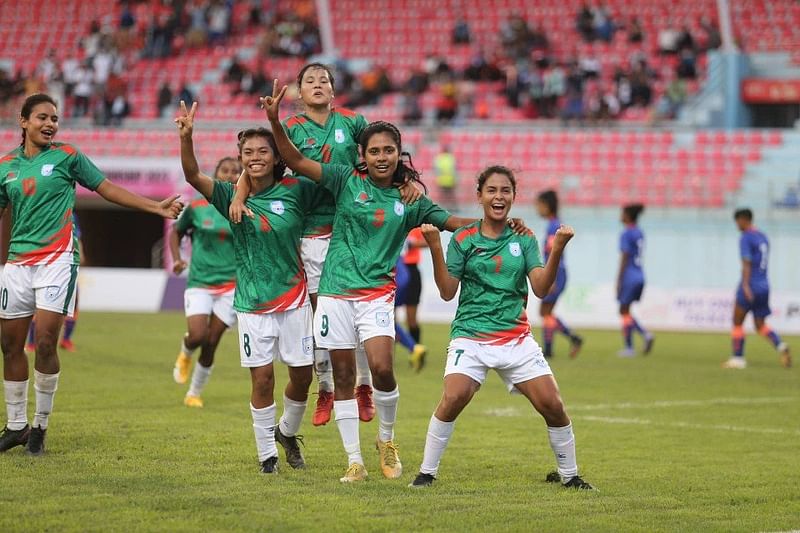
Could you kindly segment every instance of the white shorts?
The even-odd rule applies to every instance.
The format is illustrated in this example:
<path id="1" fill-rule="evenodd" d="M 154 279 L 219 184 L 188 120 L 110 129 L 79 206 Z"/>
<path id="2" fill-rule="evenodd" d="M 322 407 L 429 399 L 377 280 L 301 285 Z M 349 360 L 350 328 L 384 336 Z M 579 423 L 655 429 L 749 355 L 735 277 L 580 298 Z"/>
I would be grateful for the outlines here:
<path id="1" fill-rule="evenodd" d="M 320 296 L 314 318 L 314 334 L 317 346 L 321 348 L 332 349 L 354 349 L 358 343 L 362 343 L 371 338 L 381 336 L 395 337 L 395 330 L 394 303 L 382 301 L 356 301 L 324 296 Z"/>
<path id="2" fill-rule="evenodd" d="M 241 367 L 259 367 L 268 365 L 277 359 L 290 367 L 300 367 L 312 365 L 314 349 L 311 314 L 311 307 L 307 305 L 301 308 L 280 312 L 261 314 L 237 312 L 241 363 Z"/>
<path id="3" fill-rule="evenodd" d="M 201 288 L 187 288 L 184 293 L 185 315 L 188 317 L 196 315 L 211 315 L 212 313 L 225 323 L 228 327 L 232 327 L 236 322 L 236 312 L 233 308 L 233 304 L 235 289 L 220 293 L 209 289 Z"/>
<path id="4" fill-rule="evenodd" d="M 448 347 L 446 367 L 444 375 L 461 374 L 468 376 L 480 384 L 484 383 L 489 369 L 494 369 L 505 383 L 510 393 L 518 392 L 513 385 L 546 375 L 553 375 L 549 365 L 544 357 L 541 349 L 532 336 L 528 335 L 519 343 L 503 345 L 482 344 L 465 338 L 452 339 Z"/>
<path id="5" fill-rule="evenodd" d="M 21 318 L 34 315 L 36 308 L 66 315 L 73 316 L 76 299 L 76 286 L 78 274 L 78 265 L 60 263 L 32 266 L 7 263 L 0 276 L 0 318 L 7 319 Z"/>
<path id="6" fill-rule="evenodd" d="M 325 260 L 328 250 L 330 242 L 330 238 L 303 238 L 301 241 L 301 257 L 306 275 L 309 294 L 316 294 L 319 288 L 319 284 Z"/>

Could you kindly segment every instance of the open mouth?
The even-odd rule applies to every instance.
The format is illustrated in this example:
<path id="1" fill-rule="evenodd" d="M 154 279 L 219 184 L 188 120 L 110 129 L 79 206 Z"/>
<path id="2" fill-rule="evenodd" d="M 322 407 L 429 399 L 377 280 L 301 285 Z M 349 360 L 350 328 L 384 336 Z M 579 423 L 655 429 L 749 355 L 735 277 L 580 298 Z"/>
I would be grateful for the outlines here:
<path id="1" fill-rule="evenodd" d="M 491 209 L 494 215 L 503 215 L 506 209 L 506 205 L 502 203 L 492 203 L 491 205 Z"/>
<path id="2" fill-rule="evenodd" d="M 377 166 L 375 167 L 378 172 L 383 173 L 387 172 L 389 169 L 390 168 L 388 164 L 385 165 L 383 164 L 379 165 L 375 165 Z"/>
<path id="3" fill-rule="evenodd" d="M 261 172 L 266 169 L 266 165 L 262 163 L 250 163 L 248 166 L 248 170 L 252 172 Z"/>
<path id="4" fill-rule="evenodd" d="M 40 130 L 41 136 L 46 140 L 51 140 L 54 135 L 55 135 L 55 131 L 51 129 L 47 128 L 49 129 L 44 129 Z"/>
<path id="5" fill-rule="evenodd" d="M 317 90 L 312 93 L 314 97 L 324 97 L 324 93 L 322 91 L 318 90 Z"/>

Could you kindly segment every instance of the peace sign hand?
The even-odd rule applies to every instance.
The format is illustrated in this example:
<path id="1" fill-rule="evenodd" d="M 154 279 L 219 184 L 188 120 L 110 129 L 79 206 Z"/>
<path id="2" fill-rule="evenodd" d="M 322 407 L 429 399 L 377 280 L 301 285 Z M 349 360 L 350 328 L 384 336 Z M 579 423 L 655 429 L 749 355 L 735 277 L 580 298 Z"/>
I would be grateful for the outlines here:
<path id="1" fill-rule="evenodd" d="M 260 97 L 261 106 L 265 109 L 267 117 L 270 122 L 279 123 L 279 106 L 287 90 L 287 86 L 285 84 L 278 92 L 278 80 L 274 78 L 272 96 Z"/>
<path id="2" fill-rule="evenodd" d="M 180 106 L 180 115 L 173 120 L 177 125 L 179 133 L 180 139 L 187 139 L 191 138 L 193 130 L 193 123 L 197 108 L 197 102 L 193 102 L 191 109 L 187 111 L 186 103 L 181 99 Z"/>

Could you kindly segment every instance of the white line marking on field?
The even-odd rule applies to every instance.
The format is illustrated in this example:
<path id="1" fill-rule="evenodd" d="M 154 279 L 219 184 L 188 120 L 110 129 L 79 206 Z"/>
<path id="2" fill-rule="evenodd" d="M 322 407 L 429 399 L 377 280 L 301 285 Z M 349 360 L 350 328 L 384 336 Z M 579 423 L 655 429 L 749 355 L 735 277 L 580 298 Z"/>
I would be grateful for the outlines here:
<path id="1" fill-rule="evenodd" d="M 598 404 L 572 405 L 567 406 L 568 411 L 588 411 L 595 410 L 655 408 L 688 407 L 715 405 L 725 404 L 730 405 L 751 405 L 781 403 L 796 401 L 800 398 L 794 397 L 763 397 L 761 398 L 715 398 L 703 400 L 673 400 L 646 402 L 639 403 L 631 402 Z"/>
<path id="2" fill-rule="evenodd" d="M 681 422 L 655 422 L 647 419 L 610 417 L 587 415 L 576 417 L 581 420 L 601 422 L 615 424 L 646 425 L 692 429 L 706 429 L 762 434 L 800 435 L 800 430 L 796 430 L 781 428 L 761 428 L 729 425 L 725 424 L 718 424 L 710 425 Z"/>

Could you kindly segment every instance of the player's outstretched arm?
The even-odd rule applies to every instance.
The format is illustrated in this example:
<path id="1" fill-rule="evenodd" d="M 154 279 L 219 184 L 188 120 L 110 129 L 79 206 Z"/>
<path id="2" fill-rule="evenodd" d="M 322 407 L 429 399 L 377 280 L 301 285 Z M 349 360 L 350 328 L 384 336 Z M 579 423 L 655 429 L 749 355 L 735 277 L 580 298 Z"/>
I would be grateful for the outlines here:
<path id="1" fill-rule="evenodd" d="M 4 208 L 0 208 L 0 219 L 1 221 L 4 214 L 5 210 L 5 206 Z"/>
<path id="2" fill-rule="evenodd" d="M 753 301 L 754 298 L 750 284 L 751 275 L 752 271 L 752 262 L 743 258 L 742 263 L 742 290 L 747 301 Z"/>
<path id="3" fill-rule="evenodd" d="M 479 219 L 463 217 L 456 216 L 450 216 L 445 223 L 445 229 L 448 231 L 453 232 L 457 229 L 476 222 Z M 533 231 L 528 228 L 522 219 L 515 218 L 513 219 L 509 218 L 508 221 L 509 226 L 516 235 L 526 235 L 533 236 Z"/>
<path id="4" fill-rule="evenodd" d="M 528 275 L 531 286 L 535 295 L 539 298 L 545 297 L 549 292 L 556 278 L 561 259 L 565 246 L 574 235 L 574 231 L 571 226 L 561 225 L 555 235 L 552 249 L 545 267 L 531 269 Z"/>
<path id="5" fill-rule="evenodd" d="M 251 182 L 246 170 L 243 170 L 238 179 L 234 196 L 229 207 L 229 221 L 237 224 L 241 222 L 243 216 L 247 216 L 253 219 L 254 215 L 250 209 L 246 207 L 245 203 L 252 189 Z"/>
<path id="6" fill-rule="evenodd" d="M 440 293 L 441 298 L 446 301 L 452 300 L 457 292 L 460 280 L 451 276 L 448 272 L 440 237 L 440 231 L 436 226 L 429 224 L 422 224 L 420 228 L 425 239 L 430 249 L 433 263 L 435 281 Z"/>
<path id="7" fill-rule="evenodd" d="M 287 89 L 285 85 L 278 92 L 278 80 L 274 79 L 272 96 L 260 98 L 261 105 L 265 110 L 281 157 L 289 168 L 296 173 L 307 177 L 316 182 L 322 181 L 322 168 L 321 164 L 302 155 L 287 136 L 279 119 L 279 107 Z"/>
<path id="8" fill-rule="evenodd" d="M 164 218 L 176 219 L 183 208 L 183 203 L 179 201 L 180 195 L 173 195 L 159 202 L 144 197 L 130 191 L 113 183 L 106 178 L 95 191 L 105 199 L 120 206 L 139 210 L 150 213 L 155 214 Z"/>
<path id="9" fill-rule="evenodd" d="M 181 236 L 178 231 L 177 226 L 173 225 L 168 234 L 168 240 L 169 248 L 173 262 L 173 272 L 177 275 L 184 271 L 188 265 L 181 256 L 180 245 Z"/>
<path id="10" fill-rule="evenodd" d="M 622 282 L 624 274 L 625 269 L 629 259 L 629 254 L 623 251 L 620 256 L 620 262 L 616 282 L 616 294 L 618 298 L 622 287 Z"/>
<path id="11" fill-rule="evenodd" d="M 192 138 L 194 118 L 197 110 L 197 102 L 193 103 L 191 109 L 187 111 L 186 102 L 180 101 L 180 114 L 175 120 L 179 132 L 181 151 L 181 161 L 182 167 L 186 181 L 206 198 L 210 200 L 213 194 L 214 183 L 212 178 L 201 173 L 199 167 L 194 151 Z"/>

